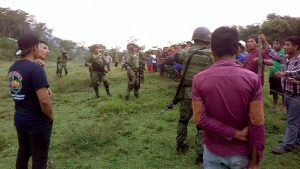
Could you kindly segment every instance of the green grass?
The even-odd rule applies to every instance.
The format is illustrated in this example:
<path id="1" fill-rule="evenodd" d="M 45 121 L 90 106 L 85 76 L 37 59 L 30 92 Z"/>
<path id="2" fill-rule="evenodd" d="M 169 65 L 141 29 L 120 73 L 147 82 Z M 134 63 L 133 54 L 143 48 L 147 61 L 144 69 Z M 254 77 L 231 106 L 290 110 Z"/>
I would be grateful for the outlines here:
<path id="1" fill-rule="evenodd" d="M 155 169 L 159 168 L 174 169 L 195 169 L 200 167 L 193 165 L 195 156 L 194 153 L 193 141 L 195 136 L 195 128 L 191 121 L 189 126 L 188 141 L 190 145 L 189 151 L 183 155 L 177 155 L 175 150 L 176 146 L 176 131 L 178 116 L 178 107 L 165 113 L 165 115 L 161 116 L 157 114 L 172 98 L 175 92 L 176 83 L 169 80 L 161 80 L 157 74 L 153 75 L 146 75 L 145 83 L 142 87 L 139 100 L 131 95 L 130 100 L 126 101 L 122 100 L 127 86 L 126 75 L 125 71 L 121 72 L 119 68 L 115 68 L 107 75 L 110 83 L 110 87 L 113 97 L 107 97 L 102 85 L 100 88 L 101 99 L 95 99 L 94 92 L 89 86 L 89 74 L 86 68 L 82 66 L 84 64 L 69 63 L 69 75 L 60 79 L 55 76 L 56 66 L 53 62 L 48 62 L 45 69 L 53 92 L 53 101 L 55 116 L 55 120 L 49 153 L 50 169 L 120 169 L 118 168 L 127 169 Z M 16 132 L 13 125 L 13 117 L 14 107 L 7 87 L 6 76 L 8 68 L 11 63 L 5 62 L 1 62 L 0 68 L 0 169 L 10 169 L 15 168 L 15 162 L 18 145 L 17 145 Z M 278 156 L 273 155 L 269 152 L 273 147 L 277 145 L 283 134 L 285 129 L 285 121 L 280 120 L 285 114 L 280 111 L 275 111 L 271 108 L 272 104 L 272 100 L 268 94 L 268 84 L 266 81 L 265 90 L 265 103 L 267 130 L 267 141 L 265 155 L 261 168 L 270 169 L 283 169 L 281 168 L 294 169 L 299 168 L 300 164 L 300 156 L 299 152 L 294 152 Z"/>

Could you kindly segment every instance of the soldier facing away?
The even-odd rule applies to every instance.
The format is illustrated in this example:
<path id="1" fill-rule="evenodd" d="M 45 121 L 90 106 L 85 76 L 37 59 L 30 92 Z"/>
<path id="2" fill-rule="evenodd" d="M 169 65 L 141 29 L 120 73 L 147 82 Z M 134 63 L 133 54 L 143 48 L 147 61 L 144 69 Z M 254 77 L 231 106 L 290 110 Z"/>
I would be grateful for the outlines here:
<path id="1" fill-rule="evenodd" d="M 138 99 L 139 95 L 138 92 L 140 85 L 140 81 L 139 62 L 139 54 L 138 52 L 139 48 L 136 44 L 132 43 L 129 43 L 127 46 L 128 52 L 126 58 L 126 63 L 125 63 L 127 70 L 128 83 L 127 92 L 125 96 L 125 100 L 128 100 L 131 91 L 134 90 L 134 94 Z"/>
<path id="2" fill-rule="evenodd" d="M 211 33 L 207 28 L 203 27 L 199 27 L 195 29 L 192 38 L 196 44 L 188 50 L 188 57 L 185 58 L 183 62 L 183 70 L 186 71 L 182 74 L 184 75 L 183 86 L 180 90 L 181 96 L 180 108 L 180 115 L 177 128 L 177 135 L 176 139 L 177 143 L 177 147 L 176 149 L 178 153 L 186 151 L 188 147 L 186 139 L 187 137 L 187 125 L 193 114 L 192 107 L 192 94 L 191 96 L 192 88 L 192 80 L 194 76 L 201 71 L 206 69 L 213 64 L 214 61 L 209 48 L 210 42 Z M 202 163 L 203 159 L 202 157 L 203 153 L 202 137 L 202 131 L 197 130 L 195 142 L 196 160 L 196 164 Z"/>
<path id="3" fill-rule="evenodd" d="M 69 56 L 67 54 L 66 50 L 62 50 L 61 54 L 57 59 L 57 74 L 60 78 L 62 75 L 62 71 L 64 70 L 66 76 L 68 73 L 67 66 L 67 62 L 69 58 Z"/>
<path id="4" fill-rule="evenodd" d="M 103 82 L 106 92 L 108 96 L 112 96 L 109 90 L 109 85 L 108 81 L 106 77 L 107 70 L 105 68 L 105 61 L 103 57 L 100 53 L 100 47 L 97 45 L 92 45 L 94 46 L 90 47 L 91 54 L 87 61 L 86 60 L 85 66 L 89 67 L 89 70 L 91 70 L 92 84 L 93 87 L 95 92 L 96 98 L 100 98 L 99 93 L 98 86 L 99 88 L 99 83 Z"/>

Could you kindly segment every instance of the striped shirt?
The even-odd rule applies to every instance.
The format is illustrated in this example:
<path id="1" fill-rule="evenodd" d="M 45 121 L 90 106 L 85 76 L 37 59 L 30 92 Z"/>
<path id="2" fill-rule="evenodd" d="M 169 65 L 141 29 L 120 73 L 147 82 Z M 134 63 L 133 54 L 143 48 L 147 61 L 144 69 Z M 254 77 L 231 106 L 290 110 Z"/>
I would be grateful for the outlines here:
<path id="1" fill-rule="evenodd" d="M 300 71 L 300 55 L 289 59 L 288 57 L 282 57 L 282 55 L 277 53 L 274 49 L 270 48 L 267 51 L 267 55 L 273 59 L 281 63 L 282 65 L 282 71 L 286 71 L 290 72 L 291 71 L 293 72 Z M 300 85 L 298 84 L 292 83 L 287 80 L 287 78 L 281 78 L 281 83 L 283 91 L 285 91 L 295 95 L 296 94 L 300 94 Z"/>

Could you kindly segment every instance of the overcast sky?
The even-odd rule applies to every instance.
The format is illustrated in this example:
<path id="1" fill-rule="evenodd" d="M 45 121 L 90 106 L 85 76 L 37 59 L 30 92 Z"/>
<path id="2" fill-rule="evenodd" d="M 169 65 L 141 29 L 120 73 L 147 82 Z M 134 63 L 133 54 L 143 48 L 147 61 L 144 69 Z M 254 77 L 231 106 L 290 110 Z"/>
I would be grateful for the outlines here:
<path id="1" fill-rule="evenodd" d="M 267 14 L 274 13 L 281 15 L 287 15 L 295 17 L 300 17 L 299 0 L 286 0 L 282 1 L 276 0 L 251 0 L 247 1 L 239 0 L 139 0 L 41 0 L 0 0 L 0 7 L 8 7 L 14 10 L 19 9 L 23 10 L 36 17 L 37 21 L 42 22 L 47 24 L 48 28 L 53 29 L 53 35 L 58 37 L 76 42 L 85 42 L 85 47 L 94 43 L 99 43 L 103 44 L 109 48 L 119 46 L 124 50 L 128 39 L 133 36 L 138 39 L 137 43 L 140 45 L 146 45 L 147 49 L 153 46 L 163 46 L 178 42 L 190 40 L 194 29 L 199 26 L 206 26 L 212 31 L 220 26 L 229 25 L 239 25 L 243 26 L 258 23 L 262 23 L 266 18 Z"/>

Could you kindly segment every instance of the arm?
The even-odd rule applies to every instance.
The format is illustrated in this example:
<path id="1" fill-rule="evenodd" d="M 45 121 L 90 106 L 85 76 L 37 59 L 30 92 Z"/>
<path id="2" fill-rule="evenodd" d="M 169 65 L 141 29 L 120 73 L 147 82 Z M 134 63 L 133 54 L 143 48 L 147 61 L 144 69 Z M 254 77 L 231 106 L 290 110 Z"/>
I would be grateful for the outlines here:
<path id="1" fill-rule="evenodd" d="M 277 61 L 282 64 L 284 63 L 284 59 L 286 59 L 280 55 L 273 49 L 272 49 L 268 43 L 268 41 L 266 39 L 265 35 L 261 34 L 260 33 L 259 38 L 260 38 L 262 42 L 263 48 L 268 56 L 273 59 Z"/>
<path id="2" fill-rule="evenodd" d="M 265 129 L 264 122 L 265 124 L 264 116 L 263 95 L 263 89 L 261 84 L 261 80 L 258 76 L 256 80 L 255 78 L 253 82 L 253 87 L 254 91 L 251 100 L 249 107 L 249 111 L 248 130 L 249 134 L 248 136 L 250 152 L 251 154 L 248 168 L 258 168 L 259 164 L 259 161 L 263 158 L 263 154 L 265 142 Z"/>
<path id="3" fill-rule="evenodd" d="M 193 117 L 195 122 L 197 126 L 197 128 L 204 129 L 202 130 L 208 131 L 224 138 L 228 140 L 232 140 L 234 138 L 243 141 L 247 141 L 247 135 L 248 131 L 246 127 L 242 130 L 238 130 L 219 121 L 209 117 L 203 112 L 203 105 L 201 101 L 193 101 L 192 105 L 193 109 Z"/>
<path id="4" fill-rule="evenodd" d="M 286 76 L 295 76 L 300 75 L 300 68 L 299 70 L 293 71 L 286 71 Z"/>
<path id="5" fill-rule="evenodd" d="M 50 121 L 53 121 L 54 117 L 53 119 L 53 114 L 52 105 L 50 97 L 48 88 L 42 88 L 38 90 L 37 89 L 36 94 L 37 94 L 40 105 L 43 112 L 46 116 L 47 117 L 48 117 Z"/>
<path id="6" fill-rule="evenodd" d="M 251 154 L 250 155 L 250 159 L 248 168 L 258 168 L 259 164 L 259 161 L 263 158 L 263 154 L 265 139 L 264 117 L 263 105 L 263 101 L 252 101 L 250 104 L 250 109 L 249 126 L 248 126 L 250 150 Z"/>
<path id="7" fill-rule="evenodd" d="M 192 100 L 193 116 L 194 120 L 198 128 L 208 131 L 224 138 L 228 140 L 232 140 L 234 138 L 244 141 L 246 141 L 247 132 L 247 128 L 240 131 L 225 124 L 206 115 L 205 110 L 205 105 L 203 104 L 200 92 L 197 89 L 197 85 L 198 80 L 195 80 L 195 76 L 193 80 L 192 91 L 192 96 L 193 102 Z"/>

